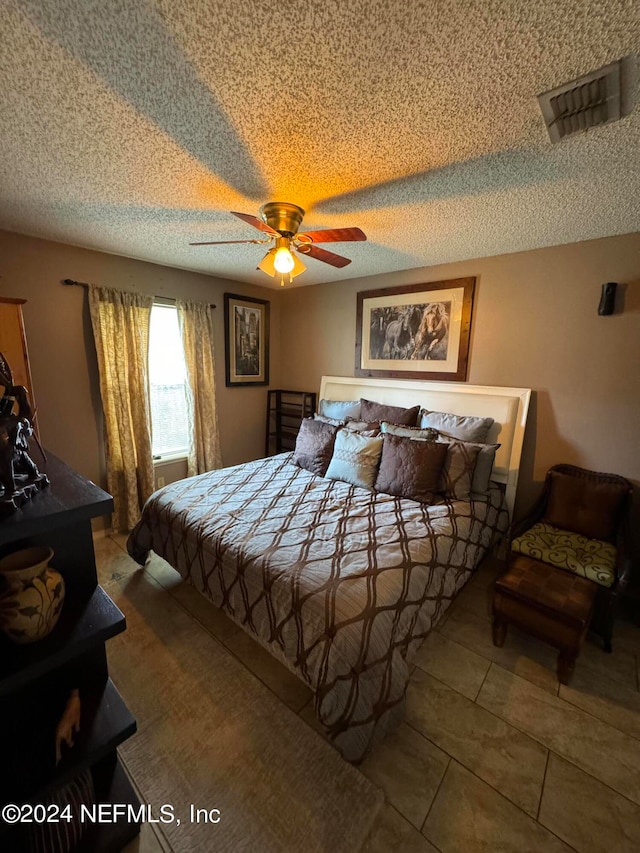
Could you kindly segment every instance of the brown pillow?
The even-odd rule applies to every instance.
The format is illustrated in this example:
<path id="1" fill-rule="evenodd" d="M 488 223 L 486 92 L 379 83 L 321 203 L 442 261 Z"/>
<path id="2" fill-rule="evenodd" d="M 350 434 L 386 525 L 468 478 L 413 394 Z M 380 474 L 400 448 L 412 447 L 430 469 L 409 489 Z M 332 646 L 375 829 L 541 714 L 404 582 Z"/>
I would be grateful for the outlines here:
<path id="1" fill-rule="evenodd" d="M 360 402 L 361 406 L 360 420 L 368 422 L 379 421 L 377 422 L 386 421 L 395 424 L 415 426 L 420 408 L 419 406 L 408 408 L 390 406 L 371 401 L 361 398 Z"/>
<path id="2" fill-rule="evenodd" d="M 557 528 L 577 533 L 592 539 L 604 541 L 614 541 L 617 527 L 629 487 L 621 483 L 594 482 L 583 477 L 552 471 L 550 475 L 550 493 L 543 521 Z"/>
<path id="3" fill-rule="evenodd" d="M 293 459 L 294 464 L 319 476 L 324 476 L 331 460 L 333 453 L 335 438 L 339 427 L 309 418 L 302 420 L 300 429 L 297 436 Z"/>
<path id="4" fill-rule="evenodd" d="M 437 488 L 447 450 L 447 445 L 436 442 L 414 440 L 409 438 L 385 433 L 383 437 L 383 445 L 381 461 L 374 490 L 425 503 L 430 503 Z"/>

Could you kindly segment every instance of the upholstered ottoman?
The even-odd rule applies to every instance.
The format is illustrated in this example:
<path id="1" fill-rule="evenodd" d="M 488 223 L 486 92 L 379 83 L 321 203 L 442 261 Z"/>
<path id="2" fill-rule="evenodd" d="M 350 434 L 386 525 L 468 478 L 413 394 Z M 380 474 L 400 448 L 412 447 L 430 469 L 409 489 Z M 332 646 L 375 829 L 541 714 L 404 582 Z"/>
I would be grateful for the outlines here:
<path id="1" fill-rule="evenodd" d="M 568 683 L 577 657 L 587 632 L 593 611 L 597 588 L 596 584 L 584 578 L 546 564 L 521 554 L 512 554 L 508 570 L 496 581 L 493 599 L 493 641 L 496 646 L 502 646 L 505 640 L 507 625 L 511 623 L 555 647 L 559 650 L 557 673 L 561 683 Z"/>

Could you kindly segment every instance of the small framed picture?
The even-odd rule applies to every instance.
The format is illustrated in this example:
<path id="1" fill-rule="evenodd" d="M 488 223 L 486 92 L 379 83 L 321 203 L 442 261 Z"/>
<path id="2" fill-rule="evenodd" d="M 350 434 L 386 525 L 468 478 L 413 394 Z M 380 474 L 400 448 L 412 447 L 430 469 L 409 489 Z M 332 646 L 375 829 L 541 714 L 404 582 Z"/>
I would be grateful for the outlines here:
<path id="1" fill-rule="evenodd" d="M 224 293 L 225 321 L 226 386 L 268 385 L 269 381 L 269 301 L 228 293 Z"/>
<path id="2" fill-rule="evenodd" d="M 475 277 L 430 283 L 395 287 L 357 293 L 355 376 L 406 378 L 430 380 L 465 381 L 467 374 L 470 333 Z"/>

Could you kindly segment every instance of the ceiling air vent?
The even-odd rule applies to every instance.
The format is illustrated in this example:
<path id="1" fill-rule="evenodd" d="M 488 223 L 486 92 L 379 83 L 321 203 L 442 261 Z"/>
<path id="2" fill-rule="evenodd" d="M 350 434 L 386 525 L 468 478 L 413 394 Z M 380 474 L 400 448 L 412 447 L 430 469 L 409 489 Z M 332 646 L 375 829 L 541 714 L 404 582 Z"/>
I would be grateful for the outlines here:
<path id="1" fill-rule="evenodd" d="M 618 120 L 621 116 L 620 99 L 620 72 L 621 62 L 617 61 L 567 84 L 539 95 L 538 99 L 551 141 L 555 143 L 568 136 Z"/>

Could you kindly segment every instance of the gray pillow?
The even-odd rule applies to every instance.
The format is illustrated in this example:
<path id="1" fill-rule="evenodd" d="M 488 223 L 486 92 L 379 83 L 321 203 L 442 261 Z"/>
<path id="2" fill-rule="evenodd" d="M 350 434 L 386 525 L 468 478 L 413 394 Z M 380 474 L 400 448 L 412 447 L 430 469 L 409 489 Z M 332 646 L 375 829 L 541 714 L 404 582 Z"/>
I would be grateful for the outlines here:
<path id="1" fill-rule="evenodd" d="M 446 497 L 456 500 L 469 500 L 476 463 L 480 448 L 478 444 L 451 439 L 447 441 L 439 441 L 447 446 L 447 450 L 439 481 L 438 490 Z"/>
<path id="2" fill-rule="evenodd" d="M 488 491 L 496 452 L 501 444 L 481 444 L 479 453 L 477 457 L 476 464 L 473 476 L 471 491 L 478 494 L 484 494 Z"/>
<path id="3" fill-rule="evenodd" d="M 344 426 L 345 421 L 341 419 L 333 418 L 324 416 L 314 412 L 313 420 L 328 424 L 334 426 Z"/>
<path id="4" fill-rule="evenodd" d="M 371 422 L 350 420 L 348 419 L 344 426 L 348 430 L 364 434 L 368 436 L 379 435 L 380 431 L 380 424 L 376 421 Z"/>
<path id="5" fill-rule="evenodd" d="M 422 428 L 430 427 L 449 437 L 469 442 L 486 443 L 488 433 L 494 422 L 493 418 L 487 417 L 463 416 L 447 413 L 438 412 L 421 409 L 417 425 Z"/>
<path id="6" fill-rule="evenodd" d="M 360 419 L 360 401 L 334 401 L 325 399 L 321 399 L 318 408 L 318 414 L 323 416 L 344 421 L 348 416 L 358 420 Z"/>
<path id="7" fill-rule="evenodd" d="M 308 418 L 304 418 L 297 436 L 293 459 L 294 464 L 319 476 L 324 476 L 333 454 L 333 449 L 338 427 Z"/>
<path id="8" fill-rule="evenodd" d="M 430 441 L 436 441 L 439 435 L 437 430 L 430 428 L 422 429 L 418 427 L 414 427 L 398 425 L 383 421 L 380 426 L 380 430 L 384 435 L 385 433 L 417 440 Z"/>
<path id="9" fill-rule="evenodd" d="M 360 402 L 361 408 L 360 415 L 360 419 L 364 421 L 386 421 L 391 423 L 412 426 L 416 426 L 416 423 L 420 409 L 418 405 L 410 408 L 390 406 L 361 398 Z"/>
<path id="10" fill-rule="evenodd" d="M 332 457 L 326 472 L 326 478 L 344 481 L 353 485 L 371 490 L 376 479 L 383 443 L 383 436 L 367 437 L 357 432 L 340 429 L 336 436 Z"/>

